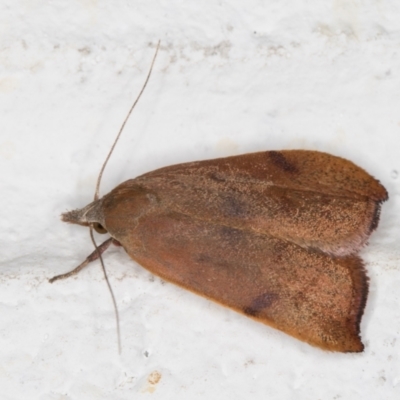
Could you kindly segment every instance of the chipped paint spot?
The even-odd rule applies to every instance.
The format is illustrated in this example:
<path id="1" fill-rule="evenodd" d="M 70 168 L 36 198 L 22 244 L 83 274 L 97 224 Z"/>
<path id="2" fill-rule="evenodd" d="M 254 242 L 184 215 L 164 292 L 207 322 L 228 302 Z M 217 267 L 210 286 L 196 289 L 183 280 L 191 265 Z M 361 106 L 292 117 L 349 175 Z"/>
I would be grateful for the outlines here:
<path id="1" fill-rule="evenodd" d="M 152 371 L 154 372 L 150 373 L 147 379 L 146 385 L 143 389 L 142 392 L 145 393 L 154 393 L 155 389 L 156 391 L 156 386 L 159 382 L 160 381 L 162 376 L 160 372 L 156 371 Z"/>

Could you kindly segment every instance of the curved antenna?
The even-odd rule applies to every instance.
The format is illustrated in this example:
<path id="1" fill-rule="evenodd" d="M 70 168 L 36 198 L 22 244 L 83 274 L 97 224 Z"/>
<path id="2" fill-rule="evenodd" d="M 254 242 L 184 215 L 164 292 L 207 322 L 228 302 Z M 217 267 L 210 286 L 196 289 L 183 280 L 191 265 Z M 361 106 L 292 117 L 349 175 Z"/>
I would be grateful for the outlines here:
<path id="1" fill-rule="evenodd" d="M 98 200 L 99 196 L 99 190 L 102 177 L 103 173 L 113 151 L 117 143 L 126 124 L 133 110 L 138 102 L 146 87 L 151 75 L 152 71 L 158 52 L 160 45 L 160 41 L 159 39 L 156 49 L 149 71 L 145 81 L 140 92 L 132 106 L 125 119 L 109 152 L 103 164 L 98 177 L 94 198 L 94 201 Z"/>
<path id="2" fill-rule="evenodd" d="M 118 344 L 118 351 L 120 355 L 121 353 L 121 341 L 120 326 L 120 322 L 119 313 L 116 301 L 115 296 L 110 283 L 108 277 L 100 250 L 96 243 L 94 238 L 92 225 L 89 226 L 90 230 L 90 236 L 93 244 L 96 250 L 98 257 L 100 260 L 101 265 L 106 283 L 109 289 L 111 296 L 113 304 L 116 321 L 117 336 Z"/>
<path id="3" fill-rule="evenodd" d="M 140 92 L 128 113 L 124 121 L 104 162 L 100 171 L 98 179 L 96 184 L 96 188 L 94 197 L 94 201 L 98 200 L 99 196 L 99 190 L 102 176 L 106 166 L 115 147 L 128 120 L 132 112 L 139 100 L 145 89 L 150 78 L 155 61 L 160 46 L 160 42 L 159 40 L 156 49 L 148 74 Z M 118 343 L 118 349 L 120 355 L 121 353 L 121 345 L 120 324 L 118 308 L 114 294 L 110 283 L 108 277 L 102 257 L 101 252 L 95 241 L 93 233 L 93 224 L 89 224 L 90 232 L 90 236 L 96 251 L 97 255 L 100 260 L 103 272 L 112 300 L 114 308 L 116 319 L 116 324 Z"/>

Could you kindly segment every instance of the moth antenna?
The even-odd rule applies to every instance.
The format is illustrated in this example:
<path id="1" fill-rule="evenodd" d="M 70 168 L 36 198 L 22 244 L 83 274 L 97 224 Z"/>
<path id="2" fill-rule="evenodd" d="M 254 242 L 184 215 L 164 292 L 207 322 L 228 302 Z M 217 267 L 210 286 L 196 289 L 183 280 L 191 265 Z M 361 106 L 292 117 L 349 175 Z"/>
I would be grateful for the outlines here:
<path id="1" fill-rule="evenodd" d="M 160 41 L 159 39 L 156 49 L 148 74 L 139 94 L 130 109 L 122 125 L 106 158 L 104 162 L 100 171 L 96 185 L 96 188 L 94 197 L 94 201 L 99 200 L 99 193 L 100 185 L 103 173 L 108 162 L 118 141 L 127 122 L 132 112 L 142 95 L 145 89 L 150 78 L 160 45 Z M 118 351 L 121 355 L 121 345 L 120 324 L 119 313 L 114 293 L 110 284 L 101 253 L 95 241 L 93 233 L 93 227 L 90 223 L 90 236 L 97 253 L 98 257 L 100 261 L 104 276 L 106 282 L 112 299 L 116 320 L 116 324 L 118 343 Z"/>
<path id="2" fill-rule="evenodd" d="M 94 198 L 95 202 L 99 197 L 99 190 L 102 176 L 106 166 L 113 151 L 117 143 L 126 124 L 133 110 L 138 102 L 146 87 L 151 75 L 152 71 L 158 52 L 160 45 L 160 39 L 157 44 L 156 50 L 149 70 L 148 74 L 140 92 L 132 106 L 125 119 L 121 127 L 111 148 L 103 164 L 98 177 Z"/>
<path id="3" fill-rule="evenodd" d="M 118 310 L 116 301 L 115 296 L 110 283 L 108 277 L 102 257 L 101 252 L 98 247 L 95 241 L 93 233 L 93 228 L 91 224 L 90 226 L 90 236 L 93 244 L 96 250 L 98 257 L 100 261 L 104 276 L 106 282 L 112 299 L 116 320 L 117 337 L 118 343 L 118 351 L 120 355 L 121 353 L 121 344 L 120 325 L 119 312 Z"/>

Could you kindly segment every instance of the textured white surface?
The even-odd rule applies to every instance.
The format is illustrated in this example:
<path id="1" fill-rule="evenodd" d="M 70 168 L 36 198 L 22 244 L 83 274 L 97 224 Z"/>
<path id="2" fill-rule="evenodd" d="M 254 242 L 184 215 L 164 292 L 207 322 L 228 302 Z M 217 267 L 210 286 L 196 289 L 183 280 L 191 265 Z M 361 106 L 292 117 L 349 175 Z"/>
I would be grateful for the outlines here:
<path id="1" fill-rule="evenodd" d="M 125 1 L 121 0 L 41 1 L 3 0 L 0 4 L 0 272 L 0 399 L 201 399 L 397 399 L 400 392 L 400 320 L 399 299 L 400 277 L 400 176 L 400 100 L 400 4 L 397 0 L 273 1 L 252 0 L 208 1 Z M 119 248 L 104 256 L 120 309 L 123 353 L 117 354 L 114 312 L 98 263 L 74 278 L 50 285 L 46 279 L 75 267 L 93 250 L 86 229 L 61 223 L 60 212 L 85 205 L 92 200 L 96 177 L 111 143 L 145 77 L 158 39 L 163 41 L 152 79 L 128 126 L 103 178 L 102 194 L 124 180 L 164 165 L 270 149 L 314 148 L 350 159 L 379 179 L 389 191 L 390 201 L 384 204 L 380 226 L 362 253 L 371 279 L 370 294 L 361 327 L 366 350 L 360 355 L 326 353 L 158 279 L 136 264 Z"/>

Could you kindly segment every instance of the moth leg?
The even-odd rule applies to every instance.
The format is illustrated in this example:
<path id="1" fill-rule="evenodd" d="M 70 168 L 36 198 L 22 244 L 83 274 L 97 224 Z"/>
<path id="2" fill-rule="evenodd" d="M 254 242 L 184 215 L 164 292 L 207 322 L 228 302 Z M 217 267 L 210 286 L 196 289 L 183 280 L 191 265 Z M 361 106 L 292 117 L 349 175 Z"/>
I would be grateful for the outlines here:
<path id="1" fill-rule="evenodd" d="M 91 262 L 96 260 L 99 258 L 99 254 L 103 254 L 107 249 L 110 245 L 112 242 L 116 245 L 121 245 L 113 238 L 109 238 L 104 242 L 87 257 L 86 260 L 77 267 L 67 273 L 55 276 L 53 278 L 49 279 L 49 282 L 52 283 L 58 280 L 65 279 L 72 276 L 77 274 Z"/>

